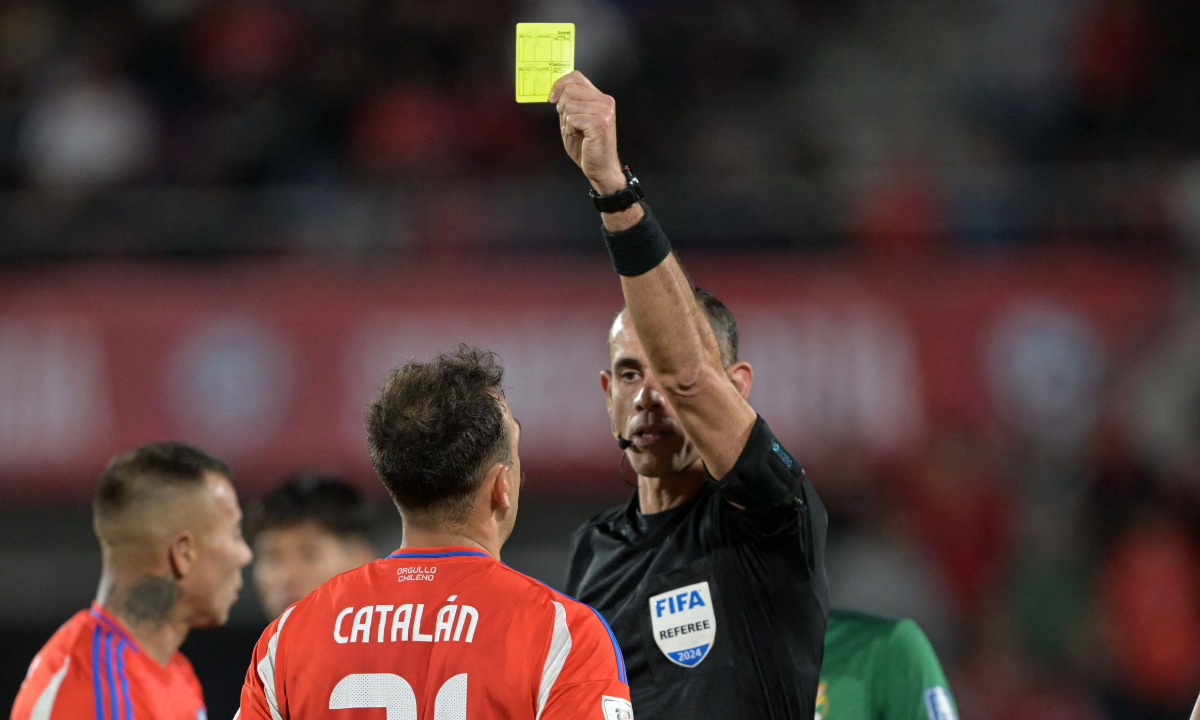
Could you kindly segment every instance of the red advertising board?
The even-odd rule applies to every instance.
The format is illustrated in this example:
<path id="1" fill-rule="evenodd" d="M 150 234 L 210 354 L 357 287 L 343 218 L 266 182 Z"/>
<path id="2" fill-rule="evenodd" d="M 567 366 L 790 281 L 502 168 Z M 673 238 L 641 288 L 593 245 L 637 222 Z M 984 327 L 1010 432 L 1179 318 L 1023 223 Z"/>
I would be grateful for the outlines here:
<path id="1" fill-rule="evenodd" d="M 617 280 L 600 255 L 571 261 L 426 266 L 401 262 L 368 269 L 257 262 L 91 265 L 0 274 L 0 495 L 83 500 L 108 456 L 151 439 L 175 438 L 198 444 L 229 460 L 244 483 L 256 491 L 298 467 L 321 467 L 369 479 L 362 415 L 388 368 L 466 342 L 495 349 L 506 363 L 510 402 L 524 426 L 522 455 L 531 477 L 567 490 L 609 481 L 619 458 L 608 429 L 597 373 L 606 363 L 605 331 L 621 299 Z M 1015 258 L 959 259 L 903 264 L 778 256 L 695 263 L 689 271 L 730 305 L 741 326 L 741 353 L 757 370 L 751 401 L 802 458 L 818 461 L 827 449 L 852 447 L 869 454 L 908 453 L 940 425 L 990 423 L 1067 442 L 1085 432 L 1101 407 L 1111 378 L 1160 328 L 1170 309 L 1173 282 L 1165 267 L 1121 258 L 1050 254 Z"/>

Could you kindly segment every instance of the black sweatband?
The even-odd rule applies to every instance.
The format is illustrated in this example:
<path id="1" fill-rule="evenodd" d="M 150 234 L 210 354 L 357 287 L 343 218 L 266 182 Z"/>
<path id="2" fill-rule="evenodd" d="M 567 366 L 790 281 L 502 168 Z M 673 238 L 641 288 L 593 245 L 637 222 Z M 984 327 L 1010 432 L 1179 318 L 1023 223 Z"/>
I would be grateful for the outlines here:
<path id="1" fill-rule="evenodd" d="M 632 277 L 648 272 L 659 265 L 671 253 L 671 245 L 661 227 L 652 214 L 648 205 L 643 202 L 644 216 L 637 224 L 626 230 L 614 233 L 604 229 L 603 233 L 612 261 L 613 268 L 619 275 Z"/>

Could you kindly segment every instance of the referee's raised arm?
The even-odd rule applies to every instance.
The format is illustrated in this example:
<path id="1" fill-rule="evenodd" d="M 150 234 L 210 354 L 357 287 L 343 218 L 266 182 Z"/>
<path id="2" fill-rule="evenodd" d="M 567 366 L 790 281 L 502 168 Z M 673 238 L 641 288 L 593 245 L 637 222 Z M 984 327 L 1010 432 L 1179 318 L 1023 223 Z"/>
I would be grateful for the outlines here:
<path id="1" fill-rule="evenodd" d="M 626 503 L 596 515 L 574 534 L 564 590 L 604 615 L 624 651 L 634 710 L 639 720 L 666 720 L 683 716 L 754 718 L 758 720 L 812 720 L 816 703 L 828 601 L 823 556 L 827 519 L 821 502 L 801 468 L 747 402 L 754 375 L 749 363 L 738 360 L 737 324 L 730 310 L 708 291 L 693 287 L 643 197 L 635 175 L 618 161 L 614 101 L 576 72 L 557 81 L 549 99 L 557 105 L 562 143 L 589 180 L 615 270 L 620 275 L 627 307 L 618 311 L 608 331 L 609 363 L 599 377 L 615 440 L 637 476 L 637 489 Z"/>
<path id="2" fill-rule="evenodd" d="M 756 423 L 756 414 L 746 398 L 728 376 L 714 332 L 704 312 L 695 299 L 693 287 L 654 217 L 637 201 L 625 208 L 601 213 L 616 272 L 620 274 L 629 315 L 648 360 L 663 391 L 713 478 L 723 478 L 736 464 Z M 599 90 L 577 70 L 556 81 L 549 98 L 557 104 L 564 147 L 592 184 L 594 196 L 611 197 L 626 189 L 629 182 L 618 159 L 614 99 Z M 741 384 L 748 395 L 753 372 L 743 362 L 734 370 L 747 375 Z"/>

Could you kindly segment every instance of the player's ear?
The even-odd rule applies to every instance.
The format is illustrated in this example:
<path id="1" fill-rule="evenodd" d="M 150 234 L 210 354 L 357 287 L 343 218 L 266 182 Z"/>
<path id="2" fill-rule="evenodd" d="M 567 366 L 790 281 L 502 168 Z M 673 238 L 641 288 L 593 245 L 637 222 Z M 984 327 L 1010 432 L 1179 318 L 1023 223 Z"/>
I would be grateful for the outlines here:
<path id="1" fill-rule="evenodd" d="M 742 361 L 734 364 L 729 367 L 726 372 L 731 381 L 744 399 L 748 399 L 749 397 L 754 377 L 753 369 L 748 362 Z"/>
<path id="2" fill-rule="evenodd" d="M 489 471 L 485 485 L 490 485 L 491 504 L 493 508 L 508 511 L 512 506 L 512 495 L 513 489 L 510 484 L 510 466 L 497 463 Z"/>
<path id="3" fill-rule="evenodd" d="M 196 540 L 190 531 L 181 531 L 174 536 L 169 547 L 169 559 L 172 571 L 176 579 L 186 578 L 191 572 L 196 560 L 197 551 Z"/>

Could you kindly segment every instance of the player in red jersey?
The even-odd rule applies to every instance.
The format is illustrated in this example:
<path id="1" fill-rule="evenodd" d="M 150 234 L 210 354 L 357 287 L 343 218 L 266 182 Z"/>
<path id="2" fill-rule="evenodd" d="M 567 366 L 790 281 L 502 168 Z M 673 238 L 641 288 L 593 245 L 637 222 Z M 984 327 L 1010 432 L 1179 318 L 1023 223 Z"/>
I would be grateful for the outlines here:
<path id="1" fill-rule="evenodd" d="M 393 372 L 368 414 L 368 440 L 374 466 L 403 518 L 403 546 L 396 553 L 333 578 L 289 608 L 265 630 L 255 650 L 242 693 L 240 720 L 394 720 L 486 718 L 490 720 L 632 720 L 622 654 L 606 624 L 593 610 L 500 563 L 499 555 L 516 519 L 522 476 L 518 454 L 520 431 L 501 390 L 502 371 L 493 354 L 463 346 L 428 363 L 412 362 Z"/>
<path id="2" fill-rule="evenodd" d="M 98 481 L 94 502 L 94 527 L 102 548 L 102 577 L 95 602 L 64 623 L 35 657 L 10 713 L 13 720 L 206 720 L 203 692 L 189 662 L 178 650 L 191 629 L 224 624 L 241 584 L 241 570 L 251 561 L 251 551 L 240 535 L 241 514 L 228 465 L 199 450 L 179 443 L 153 443 L 116 457 Z"/>

